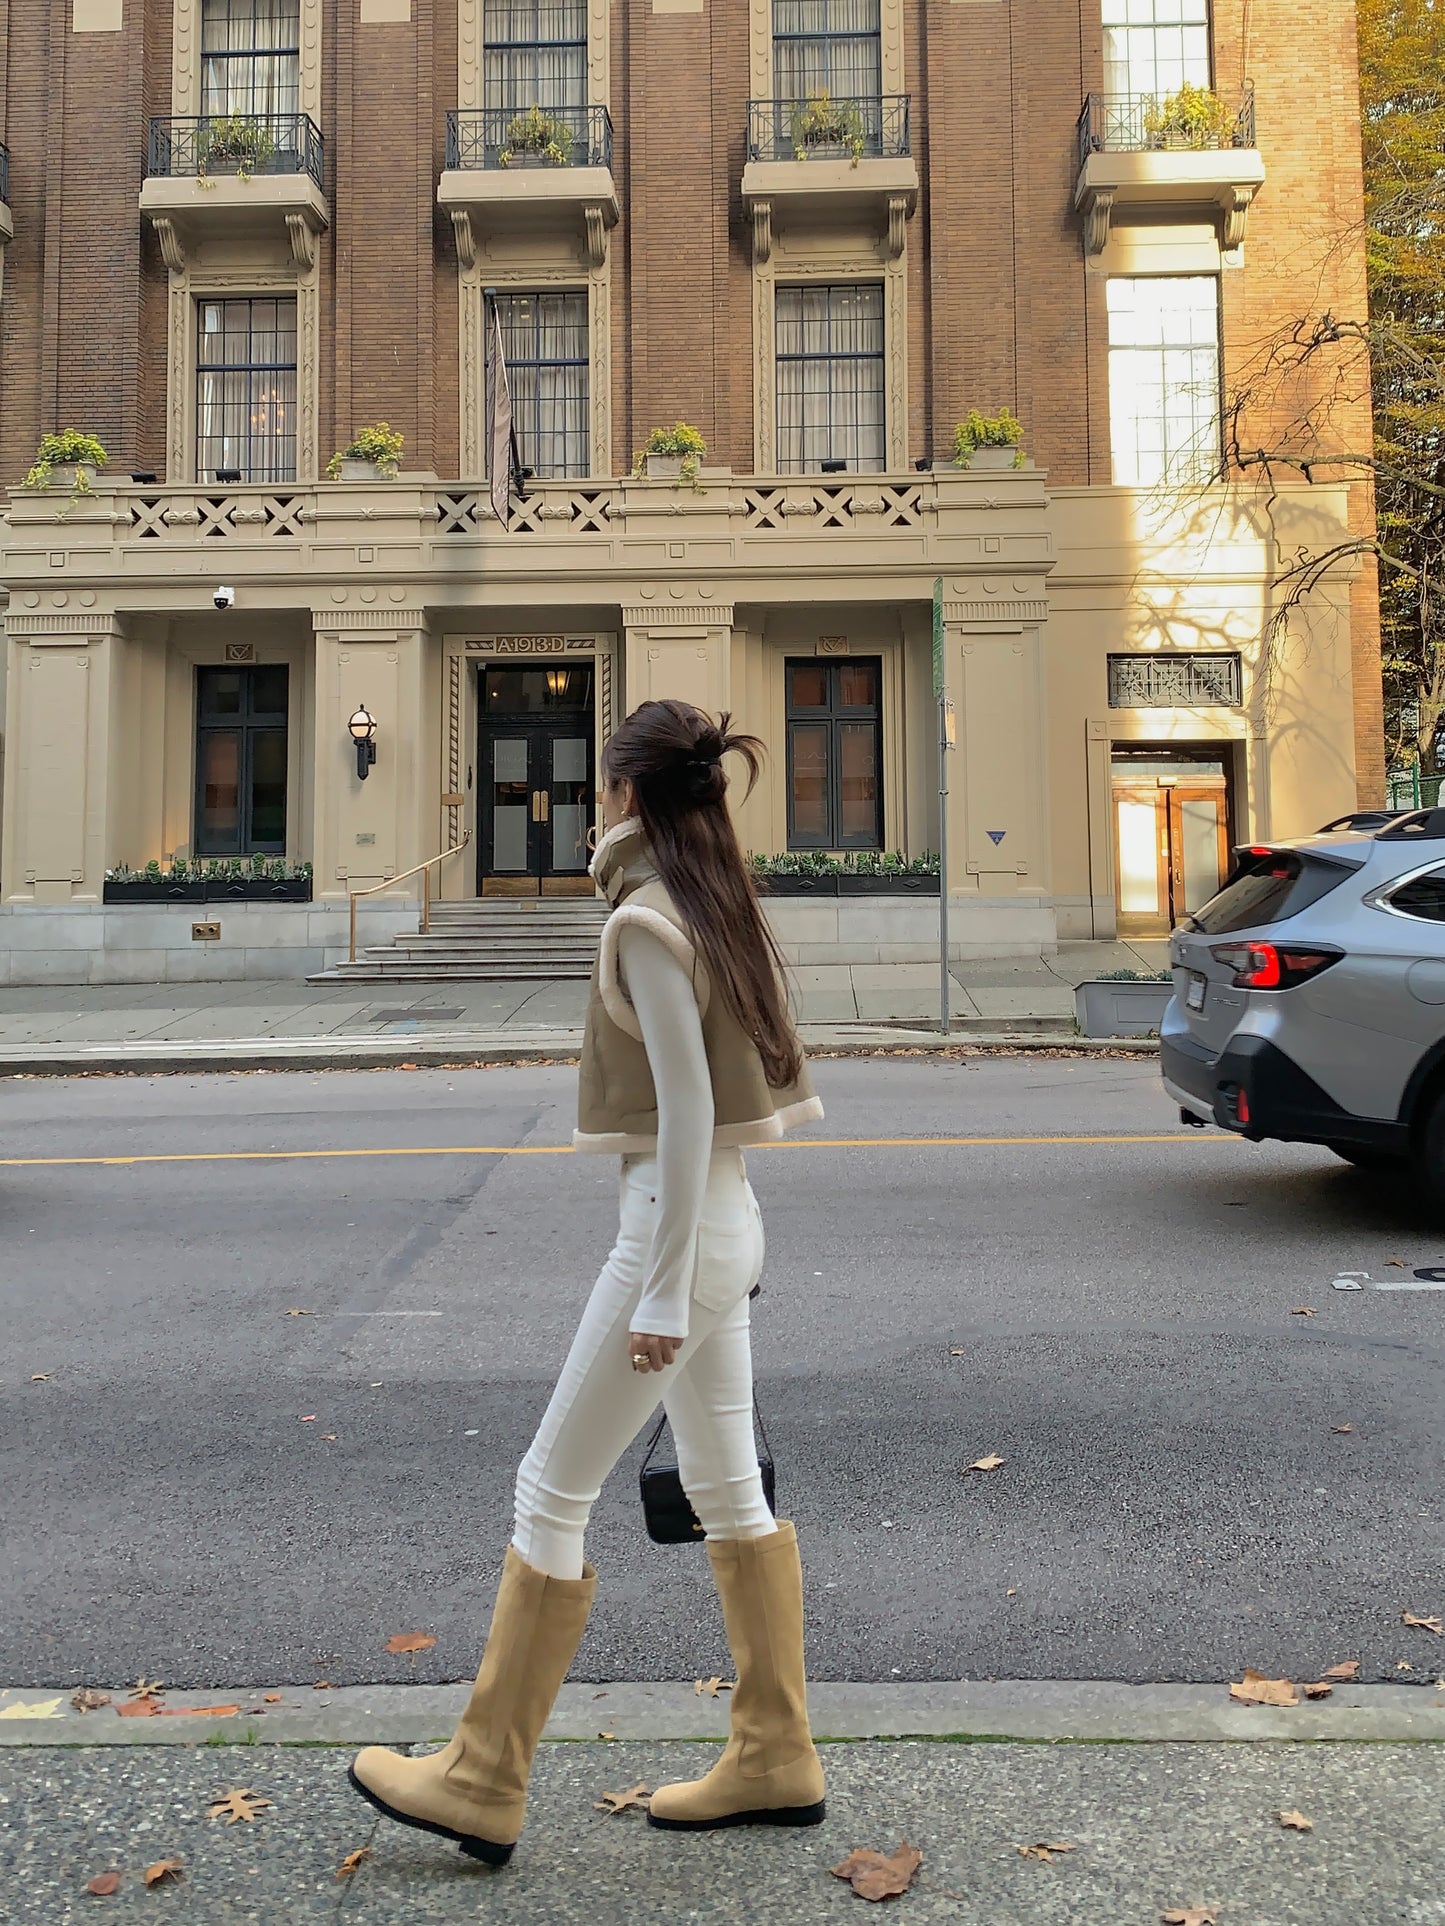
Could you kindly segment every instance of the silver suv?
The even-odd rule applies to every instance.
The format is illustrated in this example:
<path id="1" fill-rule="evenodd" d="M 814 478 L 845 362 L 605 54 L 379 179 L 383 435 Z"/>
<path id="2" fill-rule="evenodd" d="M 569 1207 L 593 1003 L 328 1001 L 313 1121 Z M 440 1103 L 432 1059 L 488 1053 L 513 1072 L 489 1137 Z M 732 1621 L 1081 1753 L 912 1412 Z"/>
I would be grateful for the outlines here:
<path id="1" fill-rule="evenodd" d="M 1445 807 L 1398 816 L 1378 829 L 1331 829 L 1310 838 L 1239 848 L 1232 873 L 1219 893 L 1180 924 L 1171 939 L 1174 990 L 1161 1027 L 1162 1072 L 1166 1088 L 1190 1123 L 1212 1122 L 1254 1140 L 1268 1138 L 1324 1144 L 1354 1164 L 1379 1169 L 1414 1161 L 1434 1200 L 1445 1206 Z"/>

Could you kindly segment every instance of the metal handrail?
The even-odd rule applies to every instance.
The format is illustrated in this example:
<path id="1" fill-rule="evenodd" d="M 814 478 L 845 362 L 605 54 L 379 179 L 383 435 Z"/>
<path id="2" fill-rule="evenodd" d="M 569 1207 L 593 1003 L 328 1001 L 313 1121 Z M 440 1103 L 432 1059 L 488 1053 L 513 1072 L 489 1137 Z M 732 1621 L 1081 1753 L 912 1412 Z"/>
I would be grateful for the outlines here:
<path id="1" fill-rule="evenodd" d="M 750 161 L 800 161 L 851 158 L 904 158 L 911 153 L 910 120 L 910 95 L 827 97 L 835 121 L 831 127 L 817 118 L 823 96 L 809 98 L 754 99 L 748 102 L 747 156 Z M 816 116 L 813 125 L 806 120 L 811 109 Z"/>
<path id="2" fill-rule="evenodd" d="M 449 110 L 446 117 L 446 169 L 522 169 L 527 167 L 584 166 L 611 168 L 613 159 L 613 127 L 606 105 L 516 107 Z M 534 142 L 545 134 L 547 144 L 539 149 Z"/>
<path id="3" fill-rule="evenodd" d="M 1167 104 L 1167 95 L 1112 96 L 1094 92 L 1086 95 L 1077 125 L 1078 156 L 1081 169 L 1091 154 L 1102 152 L 1140 152 L 1182 147 L 1203 150 L 1253 149 L 1257 144 L 1253 83 L 1245 83 L 1231 127 L 1214 134 L 1201 134 L 1195 142 L 1163 131 L 1150 132 L 1150 122 Z"/>
<path id="4" fill-rule="evenodd" d="M 232 114 L 189 116 L 152 116 L 150 121 L 147 173 L 150 177 L 208 177 L 233 172 L 251 175 L 309 175 L 318 188 L 324 188 L 324 140 L 320 129 L 307 113 L 288 114 Z"/>
<path id="5" fill-rule="evenodd" d="M 357 902 L 362 897 L 394 889 L 399 884 L 418 874 L 423 876 L 421 923 L 419 934 L 429 934 L 431 899 L 431 868 L 466 848 L 471 841 L 471 831 L 467 829 L 459 843 L 401 874 L 384 880 L 380 883 L 361 890 L 349 891 L 349 913 L 350 921 L 349 962 L 356 962 L 356 928 Z"/>

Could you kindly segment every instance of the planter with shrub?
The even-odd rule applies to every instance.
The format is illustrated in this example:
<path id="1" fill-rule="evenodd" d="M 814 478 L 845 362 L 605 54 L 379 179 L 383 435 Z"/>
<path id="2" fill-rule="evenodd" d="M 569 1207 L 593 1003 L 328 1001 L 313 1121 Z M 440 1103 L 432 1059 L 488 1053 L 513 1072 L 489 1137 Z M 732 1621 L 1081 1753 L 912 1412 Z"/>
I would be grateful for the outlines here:
<path id="1" fill-rule="evenodd" d="M 940 887 L 939 864 L 936 854 L 909 859 L 898 852 L 885 853 L 866 852 L 849 854 L 840 858 L 821 852 L 804 851 L 772 856 L 752 855 L 748 861 L 760 894 L 776 897 L 938 895 Z"/>
<path id="2" fill-rule="evenodd" d="M 370 481 L 396 478 L 405 438 L 383 421 L 361 429 L 346 448 L 333 455 L 326 469 L 328 479 L 346 481 Z"/>
<path id="3" fill-rule="evenodd" d="M 180 902 L 261 901 L 310 902 L 313 888 L 312 866 L 308 863 L 290 863 L 282 857 L 257 856 L 249 858 L 175 860 L 165 871 L 157 860 L 136 871 L 120 864 L 106 873 L 102 899 L 107 903 L 150 904 Z"/>
<path id="4" fill-rule="evenodd" d="M 1173 989 L 1171 972 L 1167 970 L 1153 974 L 1126 969 L 1101 975 L 1076 986 L 1076 1022 L 1082 1034 L 1093 1037 L 1158 1035 Z"/>
<path id="5" fill-rule="evenodd" d="M 955 465 L 976 469 L 1008 469 L 1022 466 L 1025 458 L 1021 445 L 1024 431 L 1022 423 L 1006 409 L 993 417 L 987 417 L 974 408 L 955 428 Z"/>
<path id="6" fill-rule="evenodd" d="M 72 499 L 92 492 L 98 472 L 106 466 L 108 459 L 106 448 L 93 436 L 71 428 L 41 437 L 33 464 L 21 484 L 27 491 L 62 487 L 69 489 Z"/>

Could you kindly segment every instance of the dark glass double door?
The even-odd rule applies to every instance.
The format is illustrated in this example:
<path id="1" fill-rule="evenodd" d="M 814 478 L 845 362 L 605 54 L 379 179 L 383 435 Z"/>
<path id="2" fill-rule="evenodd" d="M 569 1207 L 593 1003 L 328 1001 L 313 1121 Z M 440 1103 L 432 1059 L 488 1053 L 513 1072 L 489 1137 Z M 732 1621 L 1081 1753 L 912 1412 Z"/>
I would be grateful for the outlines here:
<path id="1" fill-rule="evenodd" d="M 484 667 L 480 679 L 479 780 L 480 814 L 478 889 L 483 895 L 590 894 L 588 834 L 595 819 L 593 667 L 587 665 Z"/>

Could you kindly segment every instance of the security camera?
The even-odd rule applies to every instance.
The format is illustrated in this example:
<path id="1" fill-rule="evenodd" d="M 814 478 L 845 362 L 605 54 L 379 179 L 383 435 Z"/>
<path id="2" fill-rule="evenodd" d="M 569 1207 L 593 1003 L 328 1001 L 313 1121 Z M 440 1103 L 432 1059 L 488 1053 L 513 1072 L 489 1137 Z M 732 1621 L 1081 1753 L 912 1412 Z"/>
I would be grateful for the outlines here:
<path id="1" fill-rule="evenodd" d="M 213 595 L 213 602 L 217 610 L 226 610 L 232 608 L 236 599 L 236 592 L 233 586 L 222 585 L 215 589 Z"/>

